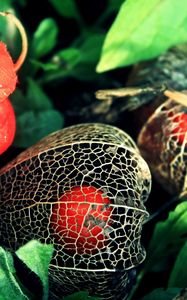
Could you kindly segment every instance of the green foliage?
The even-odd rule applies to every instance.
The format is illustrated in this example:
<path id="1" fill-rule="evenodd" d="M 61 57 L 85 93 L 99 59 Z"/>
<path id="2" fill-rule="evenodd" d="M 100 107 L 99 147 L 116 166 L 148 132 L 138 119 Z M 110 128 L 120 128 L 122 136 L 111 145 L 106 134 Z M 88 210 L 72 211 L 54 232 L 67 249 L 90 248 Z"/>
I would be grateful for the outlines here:
<path id="1" fill-rule="evenodd" d="M 54 63 L 48 62 L 42 65 L 37 64 L 46 71 L 48 71 L 44 77 L 44 81 L 46 82 L 58 80 L 61 78 L 73 77 L 83 81 L 93 80 L 97 79 L 98 76 L 95 71 L 95 66 L 99 58 L 100 53 L 101 49 L 104 39 L 104 35 L 100 33 L 96 33 L 90 32 L 90 34 L 83 42 L 79 42 L 79 45 L 61 50 L 54 55 L 53 59 Z M 58 67 L 61 66 L 61 68 Z"/>
<path id="2" fill-rule="evenodd" d="M 184 244 L 186 240 L 187 226 L 187 200 L 177 205 L 174 211 L 170 211 L 168 218 L 164 221 L 158 222 L 155 227 L 149 246 L 147 250 L 147 257 L 145 267 L 145 271 L 152 271 L 157 272 L 166 270 L 170 266 L 170 262 L 171 258 L 175 257 L 176 255 Z"/>
<path id="3" fill-rule="evenodd" d="M 37 83 L 33 79 L 29 78 L 27 80 L 28 83 L 26 97 L 26 104 L 22 103 L 23 106 L 27 106 L 28 109 L 31 109 L 39 111 L 43 110 L 52 109 L 53 106 L 52 101 L 48 96 Z"/>
<path id="4" fill-rule="evenodd" d="M 6 18 L 1 16 L 0 19 L 0 40 L 4 42 L 8 45 L 8 49 L 14 54 L 15 51 L 14 50 L 12 46 L 12 39 L 13 41 L 16 37 L 16 29 L 14 24 L 10 24 L 8 23 Z M 11 11 L 12 5 L 12 0 L 8 0 L 4 1 L 0 1 L 0 11 Z"/>
<path id="5" fill-rule="evenodd" d="M 42 300 L 47 300 L 48 298 L 48 292 L 49 288 L 48 279 L 48 270 L 49 264 L 51 260 L 53 251 L 53 247 L 52 245 L 48 245 L 42 244 L 35 240 L 29 242 L 25 245 L 20 248 L 16 251 L 17 256 L 26 264 L 28 268 L 36 274 L 40 279 L 43 285 L 43 296 Z"/>
<path id="6" fill-rule="evenodd" d="M 0 4 L 0 9 L 1 11 L 5 11 L 9 10 L 11 6 L 12 0 L 7 0 L 5 1 L 1 1 Z"/>
<path id="7" fill-rule="evenodd" d="M 106 37 L 103 48 L 101 58 L 97 67 L 97 71 L 101 72 L 117 68 L 126 66 L 155 57 L 162 53 L 172 46 L 180 43 L 187 42 L 187 37 L 186 33 L 187 29 L 187 17 L 186 4 L 185 0 L 180 1 L 176 0 L 171 1 L 169 0 L 141 0 L 137 1 L 131 0 L 126 0 L 122 6 L 116 19 L 112 25 Z"/>
<path id="8" fill-rule="evenodd" d="M 32 240 L 25 245 L 19 248 L 16 252 L 16 254 L 22 262 L 26 265 L 29 270 L 33 272 L 38 276 L 42 283 L 43 287 L 43 295 L 42 300 L 47 300 L 49 291 L 48 276 L 48 272 L 49 264 L 51 260 L 53 252 L 53 246 L 43 244 L 36 240 Z M 0 300 L 7 300 L 11 299 L 20 300 L 26 300 L 33 299 L 33 297 L 30 293 L 19 281 L 16 276 L 16 270 L 14 266 L 12 254 L 0 247 Z M 87 291 L 80 291 L 68 296 L 61 298 L 64 300 L 100 300 L 99 297 L 90 297 Z"/>
<path id="9" fill-rule="evenodd" d="M 33 52 L 33 56 L 37 59 L 42 57 L 48 54 L 55 46 L 57 42 L 58 28 L 58 27 L 55 21 L 51 18 L 47 18 L 47 19 L 42 20 L 35 32 L 32 40 L 31 47 Z"/>
<path id="10" fill-rule="evenodd" d="M 16 278 L 16 271 L 14 268 L 12 255 L 8 252 L 6 252 L 1 246 L 0 249 L 0 300 L 8 300 L 12 299 L 17 300 L 25 300 L 30 299 L 25 295 L 24 295 L 22 290 Z"/>
<path id="11" fill-rule="evenodd" d="M 24 112 L 24 113 L 17 117 L 17 128 L 16 137 L 14 143 L 15 146 L 17 146 L 25 148 L 30 146 L 34 144 L 39 140 L 45 136 L 63 127 L 63 118 L 61 114 L 56 110 L 54 109 L 49 109 L 51 110 L 46 110 L 37 112 L 32 110 L 28 110 Z"/>
<path id="12" fill-rule="evenodd" d="M 73 18 L 77 20 L 79 24 L 80 21 L 81 23 L 81 16 L 80 16 L 78 8 L 76 4 L 76 1 L 72 0 L 62 0 L 64 1 L 58 0 L 49 0 L 50 2 L 53 6 L 57 12 L 58 13 L 62 16 L 68 18 Z"/>
<path id="13" fill-rule="evenodd" d="M 178 287 L 185 288 L 187 283 L 187 240 L 181 249 L 176 259 L 175 264 L 172 271 L 170 275 L 168 286 L 168 287 L 172 287 L 174 286 Z"/>
<path id="14" fill-rule="evenodd" d="M 32 145 L 45 136 L 49 134 L 62 128 L 64 123 L 64 119 L 62 114 L 60 112 L 53 108 L 53 104 L 52 101 L 43 90 L 37 82 L 30 78 L 28 78 L 27 85 L 27 91 L 25 96 L 21 90 L 17 89 L 12 97 L 12 101 L 14 108 L 16 112 L 16 119 L 17 127 L 16 136 L 14 141 L 14 145 L 20 147 L 26 148 Z"/>
<path id="15" fill-rule="evenodd" d="M 180 290 L 181 289 L 175 288 L 170 288 L 165 290 L 161 288 L 155 290 L 154 291 L 140 299 L 141 300 L 171 300 L 177 295 Z"/>
<path id="16" fill-rule="evenodd" d="M 124 79 L 120 82 L 112 79 L 106 74 L 99 74 L 95 71 L 102 72 L 130 65 L 156 57 L 172 46 L 187 41 L 187 22 L 186 1 L 168 0 L 108 0 L 102 12 L 91 24 L 85 20 L 81 13 L 78 2 L 74 0 L 49 0 L 45 3 L 50 3 L 50 15 L 41 18 L 37 17 L 38 24 L 30 29 L 30 25 L 19 8 L 24 6 L 24 10 L 27 10 L 28 1 L 22 0 L 9 0 L 0 2 L 0 10 L 14 10 L 26 27 L 29 39 L 29 51 L 26 62 L 18 74 L 19 79 L 16 91 L 10 97 L 16 112 L 17 129 L 14 146 L 27 148 L 51 132 L 61 129 L 64 125 L 64 112 L 56 109 L 62 106 L 56 101 L 61 101 L 68 80 L 73 79 L 84 84 L 85 90 L 89 83 L 96 89 L 103 81 L 109 86 L 120 86 Z M 165 271 L 169 272 L 168 266 L 173 266 L 171 274 L 168 274 L 168 290 L 157 289 L 140 300 L 172 299 L 179 290 L 175 287 L 184 287 L 187 267 L 186 263 L 187 243 L 187 201 L 178 205 L 175 210 L 170 212 L 167 219 L 156 224 L 147 252 L 147 256 L 142 274 L 154 272 L 158 274 Z M 34 241 L 19 249 L 17 253 L 20 258 L 40 279 L 43 285 L 44 294 L 43 299 L 48 299 L 48 276 L 47 272 L 52 252 L 51 246 L 42 245 Z M 0 300 L 17 299 L 31 299 L 28 294 L 21 285 L 16 275 L 11 254 L 0 248 Z M 14 26 L 9 24 L 6 19 L 0 17 L 1 39 L 6 42 L 12 56 L 16 58 L 20 52 L 20 40 Z M 68 300 L 75 300 L 85 299 L 96 300 L 98 297 L 90 297 L 85 290 L 61 299 Z M 64 24 L 70 24 L 75 27 L 72 34 L 65 36 Z M 62 91 L 62 94 L 56 95 L 56 89 Z M 72 91 L 75 86 L 71 86 Z M 139 287 L 142 282 L 138 282 Z"/>

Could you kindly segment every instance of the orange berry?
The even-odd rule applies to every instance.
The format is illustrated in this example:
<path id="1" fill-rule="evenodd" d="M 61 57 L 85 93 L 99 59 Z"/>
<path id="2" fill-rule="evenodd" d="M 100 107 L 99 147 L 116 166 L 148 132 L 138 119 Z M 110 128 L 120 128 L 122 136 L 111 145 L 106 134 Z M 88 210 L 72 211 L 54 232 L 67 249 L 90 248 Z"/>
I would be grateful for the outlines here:
<path id="1" fill-rule="evenodd" d="M 68 191 L 60 198 L 59 203 L 53 205 L 51 220 L 51 225 L 54 231 L 56 239 L 61 243 L 64 244 L 64 248 L 71 253 L 88 254 L 92 254 L 98 251 L 98 250 L 106 247 L 107 243 L 106 229 L 112 222 L 110 217 L 111 217 L 112 208 L 108 205 L 112 203 L 111 202 L 108 197 L 103 196 L 103 192 L 92 186 L 77 186 Z"/>

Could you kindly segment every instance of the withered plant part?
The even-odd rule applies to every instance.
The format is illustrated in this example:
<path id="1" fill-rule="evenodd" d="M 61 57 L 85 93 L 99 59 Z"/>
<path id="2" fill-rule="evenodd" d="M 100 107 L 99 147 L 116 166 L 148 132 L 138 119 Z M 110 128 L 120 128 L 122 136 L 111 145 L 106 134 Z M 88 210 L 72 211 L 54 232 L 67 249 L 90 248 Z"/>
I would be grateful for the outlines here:
<path id="1" fill-rule="evenodd" d="M 50 135 L 19 155 L 16 159 L 0 170 L 0 223 L 1 243 L 10 250 L 15 250 L 32 239 L 36 239 L 44 243 L 54 243 L 55 251 L 54 256 L 49 268 L 50 278 L 50 299 L 56 299 L 60 296 L 72 293 L 87 288 L 90 294 L 98 296 L 104 299 L 127 299 L 135 275 L 134 270 L 145 258 L 145 252 L 140 241 L 143 222 L 148 215 L 144 205 L 150 192 L 151 184 L 150 172 L 146 163 L 142 158 L 133 140 L 123 131 L 115 127 L 102 124 L 83 124 L 70 127 Z M 82 222 L 85 206 L 86 212 L 84 223 L 85 230 L 90 230 L 87 242 L 85 233 L 76 228 L 73 236 L 75 219 L 69 219 L 64 223 L 65 217 L 70 218 L 76 214 L 77 222 Z M 75 190 L 80 201 L 79 206 L 76 197 Z M 86 218 L 89 211 L 92 218 Z M 97 228 L 99 235 L 95 234 Z M 70 224 L 70 228 L 66 227 Z"/>
<path id="2" fill-rule="evenodd" d="M 161 104 L 169 97 L 165 92 L 166 90 L 179 92 L 187 90 L 187 67 L 186 63 L 187 45 L 181 45 L 171 49 L 156 59 L 144 63 L 140 63 L 134 66 L 126 83 L 126 86 L 119 89 L 109 89 L 96 92 L 96 98 L 101 99 L 105 99 L 108 104 L 108 110 L 106 114 L 112 123 L 112 117 L 115 122 L 120 114 L 127 110 L 131 111 L 135 111 L 135 115 L 133 115 L 136 125 L 140 129 L 146 120 L 154 111 Z M 115 101 L 118 97 L 122 101 Z"/>

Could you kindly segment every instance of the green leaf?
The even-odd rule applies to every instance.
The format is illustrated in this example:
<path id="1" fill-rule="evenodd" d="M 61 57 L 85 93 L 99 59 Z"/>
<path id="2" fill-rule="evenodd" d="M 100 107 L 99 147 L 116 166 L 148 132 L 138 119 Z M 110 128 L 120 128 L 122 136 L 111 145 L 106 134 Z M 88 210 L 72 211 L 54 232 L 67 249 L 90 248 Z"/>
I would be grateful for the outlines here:
<path id="1" fill-rule="evenodd" d="M 106 37 L 103 48 L 101 57 L 97 69 L 98 72 L 102 72 L 116 68 L 130 65 L 135 63 L 153 58 L 164 52 L 169 48 L 177 44 L 182 43 L 187 41 L 187 10 L 185 9 L 186 5 L 186 0 L 177 1 L 179 0 L 167 0 L 140 0 L 136 1 L 132 0 L 126 0 L 122 6 L 117 17 L 111 27 Z"/>
<path id="2" fill-rule="evenodd" d="M 95 67 L 100 55 L 101 48 L 104 40 L 104 34 L 100 33 L 90 33 L 87 37 L 78 48 L 74 47 L 70 47 L 62 50 L 55 54 L 54 59 L 57 65 L 59 66 L 57 70 L 52 70 L 47 73 L 44 77 L 45 82 L 53 80 L 58 80 L 56 79 L 67 77 L 69 76 L 77 78 L 77 79 L 86 81 L 95 79 L 99 76 L 95 71 Z"/>
<path id="3" fill-rule="evenodd" d="M 0 1 L 0 11 L 10 11 L 12 8 L 12 0 L 8 0 L 4 1 Z M 4 26 L 8 25 L 7 22 L 6 18 L 2 17 L 1 16 L 0 25 L 2 21 L 2 24 L 6 25 Z M 1 29 L 1 34 L 4 34 L 4 28 L 0 27 Z M 2 39 L 2 36 L 1 37 Z"/>
<path id="4" fill-rule="evenodd" d="M 187 200 L 177 205 L 174 211 L 170 212 L 168 217 L 165 221 L 159 222 L 156 225 L 149 246 L 147 250 L 147 257 L 145 262 L 144 271 L 152 271 L 156 272 L 166 270 L 171 264 L 171 259 L 176 256 L 179 251 L 186 241 L 187 239 Z"/>
<path id="5" fill-rule="evenodd" d="M 18 115 L 16 120 L 17 124 L 16 136 L 15 138 L 14 145 L 18 147 L 21 147 L 26 148 L 34 144 L 40 140 L 42 138 L 52 132 L 60 129 L 63 127 L 64 121 L 63 115 L 58 111 L 53 109 L 49 109 L 51 110 L 37 111 L 29 110 L 24 112 L 20 115 Z"/>
<path id="6" fill-rule="evenodd" d="M 58 31 L 58 27 L 55 20 L 51 18 L 47 18 L 43 20 L 42 20 L 35 32 L 33 38 L 31 46 L 32 51 L 34 58 L 38 59 L 39 58 L 46 55 L 47 54 L 56 46 L 57 40 Z"/>
<path id="7" fill-rule="evenodd" d="M 68 18 L 75 18 L 79 23 L 81 19 L 78 8 L 75 1 L 73 0 L 49 0 L 50 2 L 53 6 L 56 11 L 62 16 Z"/>
<path id="8" fill-rule="evenodd" d="M 64 300 L 101 300 L 101 298 L 95 297 L 93 297 L 89 296 L 89 295 L 87 291 L 79 291 L 81 292 L 77 292 L 71 295 L 67 296 L 61 299 Z"/>
<path id="9" fill-rule="evenodd" d="M 79 49 L 72 47 L 71 47 L 61 50 L 55 54 L 52 60 L 52 61 L 46 63 L 42 63 L 38 61 L 34 60 L 32 60 L 32 63 L 38 67 L 42 68 L 45 71 L 53 71 L 54 74 L 60 71 L 61 74 L 64 74 L 64 76 L 68 76 L 69 73 L 73 68 L 79 61 L 81 57 L 81 54 Z"/>
<path id="10" fill-rule="evenodd" d="M 105 36 L 105 34 L 101 33 L 94 33 L 90 32 L 90 33 L 82 44 L 80 48 L 82 53 L 82 61 L 85 62 L 90 62 L 95 63 L 98 61 L 100 53 L 101 53 L 101 48 L 103 44 Z"/>
<path id="11" fill-rule="evenodd" d="M 99 59 L 105 35 L 100 33 L 96 33 L 94 34 L 90 34 L 80 47 L 80 52 L 81 54 L 79 62 L 75 65 L 71 73 L 72 76 L 82 81 L 95 80 L 97 79 L 98 75 L 95 70 L 96 65 Z"/>
<path id="12" fill-rule="evenodd" d="M 0 40 L 4 42 L 7 46 L 8 51 L 10 52 L 12 57 L 18 57 L 18 56 L 20 53 L 20 40 L 21 39 L 17 38 L 18 34 L 18 31 L 16 25 L 12 22 L 9 21 L 8 18 L 1 16 L 0 19 Z M 14 10 L 12 0 L 8 0 L 4 1 L 0 1 L 0 11 L 8 11 L 12 13 L 12 11 L 15 15 L 16 13 Z"/>
<path id="13" fill-rule="evenodd" d="M 169 287 L 178 287 L 185 288 L 187 284 L 187 242 L 186 242 L 180 251 L 175 262 L 173 269 L 170 275 L 168 286 Z"/>
<path id="14" fill-rule="evenodd" d="M 11 93 L 10 99 L 11 97 L 11 101 L 15 111 L 16 115 L 22 114 L 24 111 L 29 109 L 29 105 L 24 94 L 23 93 L 21 89 L 17 88 L 16 89 L 12 95 Z"/>
<path id="15" fill-rule="evenodd" d="M 30 60 L 34 67 L 35 65 L 37 68 L 41 68 L 42 69 L 45 71 L 57 70 L 58 68 L 58 64 L 54 62 L 51 62 L 43 63 L 37 60 L 33 59 Z"/>
<path id="16" fill-rule="evenodd" d="M 8 0 L 4 1 L 1 1 L 0 4 L 0 11 L 6 11 L 11 9 L 12 7 L 12 0 Z"/>
<path id="17" fill-rule="evenodd" d="M 16 252 L 17 256 L 39 277 L 43 285 L 43 291 L 44 291 L 42 300 L 47 300 L 48 298 L 48 290 L 49 286 L 48 281 L 48 272 L 49 264 L 51 260 L 53 252 L 53 247 L 52 245 L 48 245 L 42 244 L 36 240 L 32 240 L 25 245 L 19 248 Z"/>
<path id="18" fill-rule="evenodd" d="M 45 92 L 42 89 L 33 79 L 29 78 L 28 79 L 28 85 L 26 97 L 26 100 L 28 104 L 28 108 L 30 108 L 34 110 L 40 110 L 51 109 L 52 107 L 52 102 Z"/>
<path id="19" fill-rule="evenodd" d="M 12 103 L 17 115 L 19 115 L 24 112 L 28 110 L 42 111 L 45 110 L 51 109 L 53 108 L 53 104 L 51 100 L 43 90 L 39 84 L 37 82 L 30 78 L 28 78 L 27 81 L 28 82 L 26 94 L 25 96 L 22 91 L 18 88 L 15 91 L 11 96 Z"/>
<path id="20" fill-rule="evenodd" d="M 180 290 L 181 289 L 176 288 L 172 288 L 164 290 L 165 289 L 159 288 L 157 289 L 156 289 L 149 294 L 140 299 L 141 300 L 171 300 L 177 295 Z"/>
<path id="21" fill-rule="evenodd" d="M 13 265 L 13 260 L 12 255 L 8 252 L 6 252 L 1 246 L 0 249 L 0 300 L 8 300 L 12 299 L 17 300 L 28 300 L 28 296 L 24 295 L 15 277 L 16 272 Z"/>
<path id="22" fill-rule="evenodd" d="M 75 65 L 77 65 L 80 60 L 81 56 L 81 54 L 80 50 L 72 47 L 68 47 L 70 48 L 64 49 L 58 52 L 55 56 L 56 59 L 60 64 L 63 68 L 63 64 L 65 69 L 66 70 L 72 70 Z"/>
<path id="23" fill-rule="evenodd" d="M 69 47 L 60 51 L 54 55 L 52 62 L 42 63 L 35 61 L 34 60 L 34 64 L 43 69 L 46 73 L 44 76 L 45 80 L 46 81 L 57 80 L 60 78 L 64 78 L 69 76 L 73 76 L 73 69 L 79 62 L 81 58 L 81 53 L 79 49 L 73 47 Z"/>

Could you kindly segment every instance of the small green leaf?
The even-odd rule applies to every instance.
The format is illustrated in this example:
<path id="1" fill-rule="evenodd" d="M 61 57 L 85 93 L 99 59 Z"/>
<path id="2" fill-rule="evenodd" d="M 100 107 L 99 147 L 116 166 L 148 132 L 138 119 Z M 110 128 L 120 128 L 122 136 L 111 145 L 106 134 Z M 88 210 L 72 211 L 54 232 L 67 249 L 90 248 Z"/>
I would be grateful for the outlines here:
<path id="1" fill-rule="evenodd" d="M 72 47 L 70 47 L 65 49 L 61 50 L 54 55 L 52 62 L 42 63 L 35 61 L 34 60 L 34 64 L 43 69 L 46 73 L 44 76 L 46 82 L 48 81 L 55 80 L 66 77 L 71 76 L 73 72 L 73 68 L 78 64 L 81 57 L 81 54 L 79 49 Z"/>
<path id="2" fill-rule="evenodd" d="M 72 71 L 72 76 L 80 80 L 86 81 L 91 80 L 95 80 L 98 76 L 98 75 L 95 70 L 95 67 L 99 59 L 99 58 L 105 35 L 101 33 L 90 33 L 79 48 L 81 56 L 78 64 L 75 65 L 73 70 Z"/>
<path id="3" fill-rule="evenodd" d="M 154 272 L 166 270 L 171 263 L 171 258 L 177 255 L 177 254 L 186 241 L 187 227 L 187 200 L 177 205 L 174 211 L 170 212 L 168 217 L 165 221 L 159 222 L 156 225 L 149 246 L 147 250 L 147 257 L 145 263 L 144 270 L 149 271 L 156 271 Z"/>
<path id="4" fill-rule="evenodd" d="M 101 33 L 91 33 L 90 31 L 90 33 L 82 44 L 80 48 L 82 53 L 82 61 L 85 62 L 90 62 L 95 63 L 98 61 L 100 53 L 101 53 L 101 48 L 103 44 L 105 36 L 105 34 Z"/>
<path id="5" fill-rule="evenodd" d="M 50 2 L 53 6 L 56 11 L 62 16 L 68 18 L 75 18 L 79 23 L 81 18 L 80 16 L 78 8 L 75 1 L 73 0 L 49 0 Z"/>
<path id="6" fill-rule="evenodd" d="M 41 68 L 42 69 L 45 71 L 57 70 L 58 68 L 58 64 L 54 62 L 51 62 L 43 63 L 37 60 L 33 59 L 30 60 L 34 67 L 35 65 L 37 68 Z"/>
<path id="7" fill-rule="evenodd" d="M 87 291 L 79 291 L 81 292 L 77 292 L 71 295 L 67 296 L 61 299 L 64 300 L 101 300 L 101 298 L 95 297 L 93 297 L 89 296 L 89 295 Z"/>
<path id="8" fill-rule="evenodd" d="M 17 128 L 16 135 L 14 143 L 15 146 L 20 147 L 26 148 L 34 144 L 40 140 L 42 138 L 50 133 L 51 133 L 62 128 L 64 123 L 64 119 L 62 114 L 59 111 L 52 109 L 49 110 L 39 111 L 28 110 L 17 116 Z"/>
<path id="9" fill-rule="evenodd" d="M 75 65 L 79 62 L 81 55 L 80 50 L 76 48 L 72 47 L 71 47 L 61 50 L 54 55 L 52 61 L 46 63 L 42 63 L 38 61 L 34 60 L 32 60 L 32 63 L 45 71 L 49 71 L 48 73 L 50 74 L 50 70 L 55 76 L 56 72 L 57 74 L 60 73 L 61 75 L 61 77 L 68 76 L 71 71 Z"/>
<path id="10" fill-rule="evenodd" d="M 46 55 L 47 54 L 54 48 L 57 42 L 58 28 L 58 27 L 55 21 L 51 18 L 47 18 L 43 20 L 42 20 L 35 32 L 33 38 L 32 42 L 31 47 L 33 54 L 34 58 L 38 59 L 39 58 Z"/>
<path id="11" fill-rule="evenodd" d="M 178 287 L 185 288 L 187 284 L 187 242 L 186 242 L 180 251 L 175 262 L 173 269 L 170 275 L 168 286 L 169 287 Z"/>
<path id="12" fill-rule="evenodd" d="M 25 96 L 22 91 L 21 89 L 17 88 L 16 89 L 12 95 L 10 96 L 12 104 L 14 108 L 16 115 L 22 114 L 24 112 L 29 109 L 28 103 Z"/>
<path id="13" fill-rule="evenodd" d="M 187 10 L 185 9 L 186 5 L 186 0 L 172 0 L 172 5 L 170 0 L 140 0 L 136 1 L 132 0 L 126 0 L 122 6 L 117 17 L 111 27 L 106 37 L 103 48 L 101 57 L 97 69 L 98 72 L 102 72 L 116 68 L 130 65 L 135 63 L 153 58 L 157 56 L 176 44 L 182 43 L 187 41 Z"/>
<path id="14" fill-rule="evenodd" d="M 180 289 L 176 288 L 170 288 L 165 290 L 161 288 L 157 288 L 159 289 L 156 289 L 149 294 L 140 299 L 143 300 L 171 300 L 179 293 Z"/>
<path id="15" fill-rule="evenodd" d="M 43 296 L 43 300 L 47 300 L 48 298 L 48 290 L 49 286 L 48 281 L 48 272 L 49 264 L 51 260 L 53 252 L 53 247 L 52 245 L 48 245 L 42 244 L 36 240 L 32 240 L 25 245 L 19 248 L 16 252 L 17 255 L 27 266 L 29 268 L 39 277 L 43 285 L 43 289 L 44 293 Z"/>
<path id="16" fill-rule="evenodd" d="M 6 11 L 11 9 L 12 7 L 12 0 L 8 0 L 4 1 L 1 1 L 0 4 L 0 11 Z"/>
<path id="17" fill-rule="evenodd" d="M 71 47 L 62 50 L 57 53 L 54 58 L 55 59 L 59 62 L 63 69 L 63 64 L 65 70 L 69 70 L 73 69 L 74 66 L 79 62 L 81 55 L 81 53 L 79 49 Z"/>
<path id="18" fill-rule="evenodd" d="M 13 265 L 13 259 L 11 254 L 0 247 L 0 300 L 8 300 L 12 299 L 17 300 L 28 300 L 28 296 L 24 295 L 15 277 L 16 272 Z"/>
<path id="19" fill-rule="evenodd" d="M 33 79 L 29 78 L 28 79 L 28 85 L 26 97 L 26 100 L 28 104 L 28 108 L 35 110 L 41 110 L 51 109 L 52 107 L 52 103 L 50 99 L 45 93 L 39 85 Z"/>
<path id="20" fill-rule="evenodd" d="M 30 78 L 28 78 L 27 82 L 28 82 L 26 94 L 25 96 L 22 91 L 18 88 L 15 91 L 11 96 L 12 103 L 17 115 L 19 115 L 24 112 L 28 110 L 42 111 L 45 110 L 51 109 L 53 108 L 53 104 L 51 100 L 43 90 L 39 84 L 37 82 Z"/>
<path id="21" fill-rule="evenodd" d="M 95 71 L 95 67 L 98 60 L 105 35 L 101 33 L 90 33 L 87 37 L 81 44 L 79 48 L 71 47 L 62 50 L 55 54 L 54 59 L 59 67 L 58 69 L 49 71 L 44 77 L 44 82 L 55 80 L 69 76 L 77 78 L 77 79 L 86 81 L 91 80 L 98 78 L 98 74 Z"/>
<path id="22" fill-rule="evenodd" d="M 10 52 L 12 57 L 18 57 L 18 56 L 20 52 L 20 47 L 19 38 L 17 38 L 17 34 L 18 34 L 16 25 L 12 22 L 9 21 L 8 18 L 5 18 L 1 16 L 0 19 L 0 40 L 4 42 L 7 46 L 8 51 Z M 11 12 L 12 14 L 13 10 L 15 15 L 16 13 L 13 7 L 12 0 L 8 0 L 4 1 L 0 1 L 0 11 L 2 12 L 4 11 Z M 14 41 L 13 43 L 11 42 Z"/>

